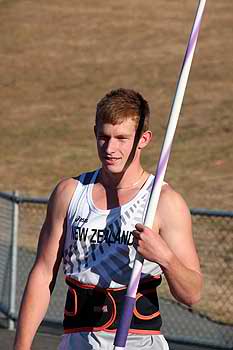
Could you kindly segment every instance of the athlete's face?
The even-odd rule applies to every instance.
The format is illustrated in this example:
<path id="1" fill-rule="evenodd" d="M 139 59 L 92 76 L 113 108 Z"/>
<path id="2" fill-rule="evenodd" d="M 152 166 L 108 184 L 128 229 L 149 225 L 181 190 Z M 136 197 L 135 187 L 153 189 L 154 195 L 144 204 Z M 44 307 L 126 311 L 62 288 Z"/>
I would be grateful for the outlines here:
<path id="1" fill-rule="evenodd" d="M 121 123 L 114 125 L 107 123 L 98 123 L 98 125 L 95 129 L 95 134 L 96 134 L 98 154 L 103 168 L 108 171 L 112 173 L 118 173 L 122 172 L 125 168 L 126 164 L 129 159 L 134 143 L 136 130 L 135 127 L 135 122 L 131 119 L 127 119 Z"/>

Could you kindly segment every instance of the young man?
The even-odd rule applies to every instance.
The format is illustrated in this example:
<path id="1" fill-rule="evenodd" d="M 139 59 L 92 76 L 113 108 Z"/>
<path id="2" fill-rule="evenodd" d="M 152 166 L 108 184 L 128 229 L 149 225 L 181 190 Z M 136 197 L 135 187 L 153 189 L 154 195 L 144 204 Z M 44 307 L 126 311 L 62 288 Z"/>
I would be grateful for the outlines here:
<path id="1" fill-rule="evenodd" d="M 126 345 L 126 349 L 168 349 L 166 341 L 160 333 L 161 320 L 156 289 L 160 283 L 162 273 L 166 278 L 172 295 L 179 301 L 190 306 L 199 301 L 202 284 L 202 278 L 198 258 L 192 236 L 191 220 L 189 210 L 181 196 L 165 183 L 162 189 L 158 207 L 152 230 L 142 225 L 154 175 L 148 174 L 142 167 L 140 159 L 142 151 L 149 143 L 153 134 L 148 130 L 149 114 L 149 106 L 140 94 L 132 90 L 118 89 L 107 94 L 97 105 L 95 131 L 98 153 L 102 168 L 78 177 L 65 180 L 58 184 L 50 198 L 46 218 L 40 234 L 37 257 L 29 277 L 21 306 L 15 342 L 15 350 L 29 350 L 34 336 L 46 312 L 60 263 L 62 258 L 68 289 L 64 315 L 64 333 L 59 350 L 112 349 L 122 301 L 131 273 L 136 250 L 145 258 L 137 299 Z"/>

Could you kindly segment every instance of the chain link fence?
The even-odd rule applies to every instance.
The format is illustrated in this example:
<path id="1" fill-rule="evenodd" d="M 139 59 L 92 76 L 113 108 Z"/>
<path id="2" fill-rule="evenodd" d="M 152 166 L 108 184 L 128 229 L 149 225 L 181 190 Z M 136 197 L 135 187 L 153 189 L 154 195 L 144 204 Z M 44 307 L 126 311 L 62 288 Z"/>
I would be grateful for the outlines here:
<path id="1" fill-rule="evenodd" d="M 202 271 L 204 275 L 204 289 L 201 301 L 198 305 L 192 308 L 188 308 L 177 302 L 171 297 L 165 279 L 159 290 L 161 313 L 163 317 L 163 332 L 167 339 L 176 342 L 205 345 L 226 349 L 233 349 L 233 216 L 233 212 L 210 211 L 202 209 L 192 209 L 192 214 L 194 238 L 200 259 Z M 21 299 L 28 275 L 35 259 L 38 237 L 46 212 L 47 199 L 27 198 L 0 192 L 0 311 L 9 321 L 9 327 L 13 328 L 14 322 L 17 318 Z M 56 285 L 46 317 L 45 322 L 60 326 L 63 318 L 63 310 L 66 294 L 66 289 L 63 276 L 62 268 L 60 268 Z"/>
<path id="2" fill-rule="evenodd" d="M 218 348 L 229 349 L 233 349 L 233 248 L 233 212 L 213 211 L 202 209 L 191 209 L 192 216 L 194 240 L 198 251 L 202 271 L 204 275 L 204 288 L 201 300 L 198 304 L 192 308 L 188 308 L 176 302 L 169 294 L 166 284 L 163 285 L 160 295 L 163 299 L 162 305 L 164 309 L 162 314 L 165 326 L 164 331 L 168 338 L 177 341 L 189 343 L 199 343 L 203 345 L 211 345 Z"/>

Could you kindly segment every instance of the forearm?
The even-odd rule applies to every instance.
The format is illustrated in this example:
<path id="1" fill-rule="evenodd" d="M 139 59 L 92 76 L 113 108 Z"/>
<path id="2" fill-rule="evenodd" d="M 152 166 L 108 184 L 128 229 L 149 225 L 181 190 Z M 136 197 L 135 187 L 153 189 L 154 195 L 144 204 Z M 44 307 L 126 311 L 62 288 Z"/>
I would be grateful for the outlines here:
<path id="1" fill-rule="evenodd" d="M 181 261 L 175 256 L 172 252 L 166 262 L 162 268 L 172 294 L 178 301 L 187 305 L 192 305 L 196 303 L 200 300 L 203 281 L 202 275 L 200 272 L 190 269 L 183 265 Z"/>
<path id="2" fill-rule="evenodd" d="M 29 350 L 36 332 L 40 324 L 44 317 L 48 307 L 50 298 L 50 291 L 49 286 L 51 278 L 41 269 L 37 267 L 34 267 L 29 276 L 27 284 L 21 305 L 17 327 L 14 348 L 16 350 Z"/>

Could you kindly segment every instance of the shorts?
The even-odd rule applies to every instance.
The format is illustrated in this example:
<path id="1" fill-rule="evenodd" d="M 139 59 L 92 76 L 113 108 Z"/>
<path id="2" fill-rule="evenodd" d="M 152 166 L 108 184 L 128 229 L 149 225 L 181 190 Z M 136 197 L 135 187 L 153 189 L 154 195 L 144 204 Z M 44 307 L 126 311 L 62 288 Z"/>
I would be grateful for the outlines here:
<path id="1" fill-rule="evenodd" d="M 114 345 L 113 344 L 115 337 L 115 333 L 111 333 L 101 331 L 97 332 L 82 332 L 66 334 L 63 335 L 59 346 L 57 350 L 113 350 Z M 125 350 L 134 350 L 138 349 L 147 350 L 169 350 L 168 344 L 165 339 L 163 335 L 146 335 L 132 334 L 128 334 Z"/>

